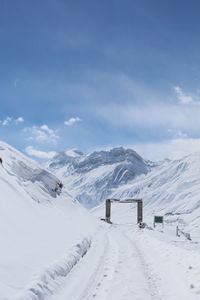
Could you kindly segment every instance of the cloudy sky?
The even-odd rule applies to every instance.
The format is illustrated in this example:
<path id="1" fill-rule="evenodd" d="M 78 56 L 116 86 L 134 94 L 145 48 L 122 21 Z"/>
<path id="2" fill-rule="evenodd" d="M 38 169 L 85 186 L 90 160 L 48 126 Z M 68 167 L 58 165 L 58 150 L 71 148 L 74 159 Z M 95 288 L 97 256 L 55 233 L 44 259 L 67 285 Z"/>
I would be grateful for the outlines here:
<path id="1" fill-rule="evenodd" d="M 199 16 L 200 6 L 199 0 L 170 0 L 166 1 L 154 0 L 42 0 L 17 0 L 0 0 L 0 132 L 1 140 L 9 143 L 18 149 L 36 158 L 48 158 L 60 149 L 77 148 L 87 153 L 99 149 L 106 149 L 116 146 L 132 147 L 147 158 L 158 160 L 165 157 L 176 158 L 194 151 L 200 151 L 200 20 Z"/>

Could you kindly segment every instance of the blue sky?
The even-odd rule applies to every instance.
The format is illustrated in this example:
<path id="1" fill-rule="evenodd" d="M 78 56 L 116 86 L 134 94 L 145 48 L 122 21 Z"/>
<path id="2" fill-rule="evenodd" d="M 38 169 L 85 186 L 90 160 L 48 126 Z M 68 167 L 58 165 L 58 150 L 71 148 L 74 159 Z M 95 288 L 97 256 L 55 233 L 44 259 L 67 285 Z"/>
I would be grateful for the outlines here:
<path id="1" fill-rule="evenodd" d="M 22 151 L 36 158 L 47 158 L 52 156 L 54 152 L 62 149 L 77 148 L 85 152 L 117 146 L 132 147 L 149 159 L 161 159 L 165 157 L 178 157 L 200 149 L 200 21 L 199 17 L 200 1 L 170 0 L 166 1 L 154 0 L 100 0 L 69 1 L 65 0 L 20 0 L 16 1 L 0 0 L 0 99 L 1 103 L 0 118 L 0 130 L 1 140 L 5 141 Z"/>

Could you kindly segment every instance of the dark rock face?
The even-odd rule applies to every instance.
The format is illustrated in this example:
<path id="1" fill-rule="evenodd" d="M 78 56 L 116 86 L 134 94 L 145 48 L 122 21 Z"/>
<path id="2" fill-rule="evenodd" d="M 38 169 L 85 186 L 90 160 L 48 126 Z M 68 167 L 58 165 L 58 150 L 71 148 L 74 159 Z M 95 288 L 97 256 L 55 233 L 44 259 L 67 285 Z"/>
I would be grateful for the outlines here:
<path id="1" fill-rule="evenodd" d="M 84 173 L 103 165 L 110 165 L 121 162 L 122 164 L 125 162 L 129 163 L 129 165 L 135 165 L 135 172 L 140 171 L 145 173 L 145 169 L 147 169 L 143 159 L 134 151 L 130 149 L 125 149 L 121 147 L 119 148 L 115 148 L 109 151 L 106 151 L 94 152 L 90 155 L 79 161 L 80 160 L 75 160 L 73 164 L 74 168 L 75 169 L 80 173 Z"/>

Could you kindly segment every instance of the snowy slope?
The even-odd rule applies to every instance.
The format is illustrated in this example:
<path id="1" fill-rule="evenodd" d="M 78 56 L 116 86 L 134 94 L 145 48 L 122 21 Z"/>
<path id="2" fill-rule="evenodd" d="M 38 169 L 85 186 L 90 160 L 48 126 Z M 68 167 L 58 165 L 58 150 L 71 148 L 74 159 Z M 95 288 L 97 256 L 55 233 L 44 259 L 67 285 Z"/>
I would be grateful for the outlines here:
<path id="1" fill-rule="evenodd" d="M 183 158 L 179 160 L 171 161 L 167 160 L 161 163 L 145 176 L 138 177 L 133 181 L 126 185 L 124 185 L 113 192 L 112 196 L 125 198 L 130 197 L 138 197 L 143 199 L 146 211 L 149 213 L 166 215 L 170 215 L 174 218 L 180 218 L 192 224 L 200 225 L 200 199 L 199 195 L 200 181 L 200 153 L 196 153 Z"/>
<path id="2" fill-rule="evenodd" d="M 59 185 L 61 182 L 57 177 L 48 171 L 43 168 L 41 168 L 39 164 L 23 155 L 15 149 L 9 145 L 5 143 L 1 142 L 0 145 L 0 156 L 3 161 L 2 168 L 4 169 L 4 173 L 2 173 L 1 180 L 5 180 L 4 177 L 5 173 L 13 177 L 9 177 L 16 181 L 34 200 L 38 202 L 42 202 L 49 201 L 49 196 L 55 198 L 58 196 L 61 191 Z M 37 192 L 34 191 L 37 190 Z"/>
<path id="3" fill-rule="evenodd" d="M 134 179 L 139 175 L 148 173 L 150 169 L 150 163 L 141 158 L 136 152 L 130 149 L 125 149 L 121 147 L 112 149 L 109 151 L 104 151 L 94 152 L 89 155 L 84 155 L 79 151 L 64 151 L 57 154 L 52 160 L 48 162 L 47 167 L 62 180 L 74 197 L 81 203 L 88 208 L 94 207 L 106 199 L 106 197 L 110 194 L 112 190 Z"/>
<path id="4" fill-rule="evenodd" d="M 41 287 L 45 288 L 45 293 L 53 293 L 66 272 L 81 256 L 81 251 L 85 251 L 89 245 L 90 237 L 96 227 L 96 223 L 88 214 L 68 193 L 64 187 L 62 190 L 52 191 L 60 180 L 33 161 L 27 158 L 10 146 L 1 142 L 0 145 L 0 156 L 3 160 L 3 166 L 0 165 L 0 187 L 1 191 L 0 210 L 0 243 L 1 247 L 0 254 L 0 299 L 32 299 L 38 299 L 35 294 L 39 294 Z M 73 250 L 74 254 L 70 256 L 67 255 L 78 242 L 80 242 L 80 247 Z M 55 280 L 57 275 L 60 280 Z"/>

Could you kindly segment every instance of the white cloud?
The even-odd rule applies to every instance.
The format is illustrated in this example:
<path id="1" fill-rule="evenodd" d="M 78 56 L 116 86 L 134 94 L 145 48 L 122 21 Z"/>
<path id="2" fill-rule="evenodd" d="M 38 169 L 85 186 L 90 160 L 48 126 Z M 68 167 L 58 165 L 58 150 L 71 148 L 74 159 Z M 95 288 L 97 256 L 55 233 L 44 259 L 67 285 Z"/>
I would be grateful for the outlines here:
<path id="1" fill-rule="evenodd" d="M 96 115 L 96 118 L 100 118 L 104 122 L 109 123 L 117 128 L 128 128 L 136 130 L 151 130 L 152 132 L 156 130 L 162 131 L 164 134 L 170 128 L 176 128 L 183 132 L 188 132 L 189 135 L 195 135 L 199 133 L 200 127 L 200 105 L 182 105 L 167 103 L 157 103 L 159 104 L 152 103 L 154 104 L 138 105 L 133 104 L 115 105 L 108 105 L 104 106 L 97 110 L 93 111 L 93 115 Z"/>
<path id="2" fill-rule="evenodd" d="M 24 128 L 24 132 L 28 134 L 28 138 L 26 139 L 42 143 L 51 143 L 56 144 L 57 140 L 60 138 L 58 134 L 57 130 L 50 129 L 45 123 L 44 125 L 40 126 L 36 126 L 28 127 Z"/>
<path id="3" fill-rule="evenodd" d="M 183 130 L 168 129 L 168 131 L 171 135 L 172 133 L 173 138 L 176 139 L 183 138 L 181 139 L 188 138 L 188 134 L 182 131 Z"/>
<path id="4" fill-rule="evenodd" d="M 42 151 L 35 149 L 31 146 L 27 146 L 25 150 L 28 155 L 43 159 L 50 159 L 54 157 L 56 153 L 57 152 L 52 151 L 48 152 Z"/>
<path id="5" fill-rule="evenodd" d="M 194 134 L 199 125 L 200 130 L 200 100 L 198 94 L 186 94 L 179 85 L 172 88 L 176 95 L 176 101 L 172 98 L 171 87 L 166 86 L 166 90 L 152 89 L 149 86 L 123 74 L 118 73 L 114 74 L 94 73 L 89 73 L 85 76 L 91 78 L 84 82 L 72 85 L 67 85 L 65 88 L 71 97 L 82 98 L 87 105 L 77 107 L 77 114 L 82 113 L 95 116 L 97 120 L 104 121 L 108 124 L 118 127 L 123 127 L 130 128 L 138 126 L 144 128 L 150 128 L 157 127 L 165 131 L 169 128 L 180 128 L 183 132 L 188 129 L 188 134 Z M 71 122 L 66 121 L 65 124 L 69 126 Z M 65 108 L 67 113 L 68 107 Z"/>
<path id="6" fill-rule="evenodd" d="M 173 159 L 179 159 L 185 156 L 196 152 L 200 152 L 200 138 L 178 138 L 176 139 L 168 140 L 161 142 L 150 143 L 138 144 L 132 145 L 131 148 L 132 148 L 138 152 L 141 156 L 155 161 L 162 160 L 166 158 Z"/>
<path id="7" fill-rule="evenodd" d="M 50 135 L 54 135 L 55 133 L 55 131 L 51 129 L 46 125 L 45 124 L 41 126 L 40 125 L 40 129 L 44 131 L 45 132 Z"/>
<path id="8" fill-rule="evenodd" d="M 12 118 L 10 117 L 6 117 L 5 119 L 1 121 L 2 126 L 4 127 L 9 126 L 12 122 Z"/>
<path id="9" fill-rule="evenodd" d="M 19 117 L 14 120 L 14 121 L 16 124 L 23 123 L 24 122 L 24 118 L 23 117 Z"/>
<path id="10" fill-rule="evenodd" d="M 17 117 L 16 119 L 8 116 L 8 118 L 7 116 L 4 120 L 0 120 L 0 124 L 4 127 L 6 127 L 10 125 L 18 125 L 20 123 L 24 122 L 24 118 L 22 117 Z"/>
<path id="11" fill-rule="evenodd" d="M 194 103 L 194 101 L 192 97 L 192 96 L 185 94 L 182 89 L 178 86 L 174 86 L 174 89 L 176 93 L 178 99 L 181 104 L 187 104 Z"/>
<path id="12" fill-rule="evenodd" d="M 76 96 L 77 99 L 81 97 L 87 105 L 82 106 L 78 106 L 76 111 L 77 115 L 85 114 L 85 116 L 93 116 L 98 122 L 115 129 L 119 129 L 134 130 L 133 133 L 140 132 L 151 135 L 148 138 L 155 137 L 158 132 L 158 137 L 163 134 L 163 138 L 169 138 L 167 130 L 172 128 L 177 130 L 172 133 L 170 138 L 176 139 L 183 138 L 190 136 L 197 136 L 200 129 L 200 91 L 193 93 L 185 93 L 184 89 L 177 85 L 173 87 L 169 85 L 162 89 L 151 89 L 149 85 L 139 82 L 133 78 L 120 74 L 114 74 L 92 73 L 88 72 L 86 75 L 89 79 L 75 85 L 66 86 L 65 88 L 71 97 Z M 65 113 L 68 113 L 68 107 L 65 107 Z M 67 121 L 65 125 L 69 125 Z"/>
<path id="13" fill-rule="evenodd" d="M 78 122 L 79 122 L 82 120 L 78 117 L 72 117 L 63 123 L 65 124 L 63 125 L 70 126 L 71 126 Z"/>

